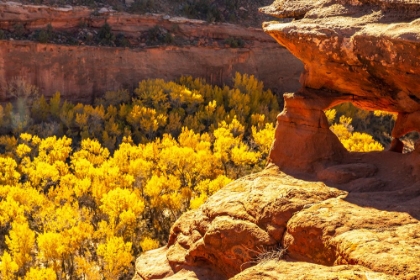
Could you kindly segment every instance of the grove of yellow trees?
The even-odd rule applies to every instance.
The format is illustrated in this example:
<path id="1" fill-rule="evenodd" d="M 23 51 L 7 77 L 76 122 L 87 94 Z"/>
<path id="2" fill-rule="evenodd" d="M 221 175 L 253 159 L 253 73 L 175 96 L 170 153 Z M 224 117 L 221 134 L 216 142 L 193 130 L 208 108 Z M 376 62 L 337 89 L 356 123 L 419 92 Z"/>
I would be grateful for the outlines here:
<path id="1" fill-rule="evenodd" d="M 32 86 L 13 91 L 16 101 L 0 107 L 0 275 L 0 279 L 121 279 L 131 276 L 134 260 L 141 252 L 156 248 L 165 243 L 172 223 L 185 211 L 199 207 L 208 197 L 236 178 L 263 169 L 274 135 L 274 122 L 279 110 L 275 96 L 269 91 L 263 91 L 263 85 L 252 76 L 237 74 L 232 88 L 212 86 L 199 79 L 184 77 L 175 83 L 158 80 L 143 80 L 132 94 L 125 90 L 108 92 L 93 105 L 75 104 L 61 100 L 59 92 L 47 101 L 43 96 L 34 98 L 36 91 Z M 348 149 L 359 151 L 381 149 L 379 145 L 350 131 L 350 119 L 342 119 L 331 127 Z"/>
<path id="2" fill-rule="evenodd" d="M 0 107 L 1 121 L 0 154 L 0 229 L 3 234 L 0 238 L 0 279 L 117 279 L 129 276 L 135 256 L 165 243 L 172 223 L 186 210 L 199 207 L 209 196 L 234 179 L 262 168 L 273 138 L 275 117 L 279 110 L 275 96 L 269 91 L 264 91 L 262 83 L 251 76 L 237 74 L 233 88 L 212 86 L 199 79 L 181 78 L 177 83 L 160 80 L 142 81 L 132 95 L 126 90 L 107 93 L 93 105 L 75 104 L 62 100 L 58 92 L 49 101 L 43 97 L 33 98 L 33 87 L 15 92 L 16 102 Z"/>

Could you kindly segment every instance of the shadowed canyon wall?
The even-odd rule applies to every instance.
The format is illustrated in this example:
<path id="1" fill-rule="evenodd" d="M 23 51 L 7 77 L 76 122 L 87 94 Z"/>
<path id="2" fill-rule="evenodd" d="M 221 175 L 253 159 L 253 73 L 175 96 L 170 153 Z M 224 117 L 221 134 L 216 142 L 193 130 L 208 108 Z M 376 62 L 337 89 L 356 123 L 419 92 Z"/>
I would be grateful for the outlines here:
<path id="1" fill-rule="evenodd" d="M 9 80 L 17 76 L 22 77 L 40 88 L 41 92 L 50 97 L 56 91 L 60 91 L 64 97 L 77 101 L 91 101 L 94 96 L 102 94 L 109 90 L 114 90 L 124 87 L 134 87 L 141 79 L 158 78 L 169 80 L 178 78 L 182 75 L 190 75 L 205 78 L 208 82 L 218 84 L 230 83 L 235 72 L 249 73 L 264 81 L 266 87 L 272 88 L 278 92 L 289 91 L 296 88 L 298 74 L 301 66 L 282 48 L 274 47 L 270 49 L 265 48 L 251 49 L 246 48 L 236 49 L 214 49 L 210 47 L 166 47 L 138 49 L 84 46 L 70 46 L 47 44 L 42 44 L 26 41 L 0 41 L 0 84 L 4 84 Z M 279 65 L 284 69 L 281 73 L 272 70 Z"/>
<path id="2" fill-rule="evenodd" d="M 300 61 L 293 57 L 285 48 L 281 47 L 260 29 L 242 27 L 229 24 L 209 24 L 203 21 L 157 15 L 133 15 L 107 10 L 94 11 L 84 8 L 55 8 L 43 6 L 28 6 L 10 3 L 0 3 L 0 28 L 11 31 L 16 24 L 21 24 L 27 31 L 46 27 L 48 23 L 56 30 L 74 30 L 83 22 L 91 28 L 98 29 L 106 22 L 111 26 L 112 31 L 122 33 L 133 40 L 144 32 L 157 25 L 170 29 L 176 24 L 176 36 L 199 42 L 193 45 L 148 47 L 144 45 L 136 48 L 126 48 L 45 44 L 27 41 L 7 40 L 0 40 L 0 85 L 15 77 L 21 77 L 40 88 L 42 93 L 49 97 L 59 90 L 63 97 L 78 101 L 92 101 L 95 97 L 109 90 L 114 90 L 124 87 L 133 88 L 141 79 L 158 78 L 169 80 L 179 78 L 182 74 L 205 78 L 208 82 L 221 85 L 231 83 L 233 75 L 237 72 L 252 74 L 264 82 L 265 86 L 279 93 L 296 90 L 299 86 L 298 79 L 303 67 Z M 239 38 L 245 41 L 244 48 L 232 48 L 222 43 L 226 38 Z M 4 92 L 0 99 L 5 100 Z"/>

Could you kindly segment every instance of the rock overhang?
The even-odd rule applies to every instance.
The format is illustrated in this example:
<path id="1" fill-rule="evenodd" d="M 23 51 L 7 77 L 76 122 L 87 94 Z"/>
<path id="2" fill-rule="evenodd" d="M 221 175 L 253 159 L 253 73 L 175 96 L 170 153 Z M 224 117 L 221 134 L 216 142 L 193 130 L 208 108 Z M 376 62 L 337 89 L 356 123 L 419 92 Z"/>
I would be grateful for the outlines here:
<path id="1" fill-rule="evenodd" d="M 305 71 L 302 75 L 301 82 L 304 87 L 314 89 L 329 89 L 348 96 L 344 101 L 351 101 L 360 107 L 371 110 L 380 110 L 403 113 L 411 113 L 420 110 L 420 19 L 420 1 L 341 1 L 337 0 L 313 1 L 284 1 L 275 1 L 271 6 L 262 8 L 261 11 L 278 17 L 296 17 L 294 21 L 285 23 L 275 22 L 264 23 L 264 30 L 290 51 L 305 64 Z M 287 12 L 298 11 L 297 15 Z"/>

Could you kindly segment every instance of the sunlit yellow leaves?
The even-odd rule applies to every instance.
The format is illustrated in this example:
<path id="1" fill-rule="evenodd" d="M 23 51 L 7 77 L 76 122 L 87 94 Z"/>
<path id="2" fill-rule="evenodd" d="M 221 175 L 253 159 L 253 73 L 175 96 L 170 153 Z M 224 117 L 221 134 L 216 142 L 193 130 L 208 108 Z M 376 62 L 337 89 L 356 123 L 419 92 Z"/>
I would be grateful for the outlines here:
<path id="1" fill-rule="evenodd" d="M 194 198 L 190 200 L 190 209 L 196 209 L 198 208 L 207 200 L 208 196 L 206 194 L 202 193 L 199 196 L 195 197 Z"/>
<path id="2" fill-rule="evenodd" d="M 143 252 L 144 252 L 155 249 L 159 247 L 159 241 L 157 240 L 155 240 L 149 237 L 144 237 L 140 242 L 140 247 L 141 247 Z"/>
<path id="3" fill-rule="evenodd" d="M 144 210 L 144 203 L 140 197 L 136 192 L 125 189 L 115 188 L 117 189 L 112 190 L 103 196 L 101 200 L 102 206 L 101 204 L 100 208 L 103 212 L 108 215 L 111 221 L 116 222 L 119 218 L 119 220 L 123 220 L 124 214 L 127 219 L 126 212 L 130 211 L 135 217 L 139 216 Z"/>
<path id="4" fill-rule="evenodd" d="M 37 160 L 33 162 L 34 166 L 30 168 L 26 168 L 24 169 L 28 175 L 29 179 L 34 186 L 38 186 L 39 189 L 43 189 L 48 186 L 47 185 L 51 184 L 55 184 L 59 179 L 60 178 L 60 174 L 56 167 L 46 162 Z"/>
<path id="5" fill-rule="evenodd" d="M 7 157 L 0 157 L 0 185 L 14 185 L 18 183 L 20 179 L 20 174 L 16 171 L 17 165 L 16 161 L 14 159 Z"/>
<path id="6" fill-rule="evenodd" d="M 372 136 L 365 133 L 353 132 L 353 128 L 351 125 L 352 119 L 348 117 L 341 116 L 338 124 L 333 124 L 330 128 L 337 136 L 343 145 L 348 151 L 355 152 L 362 152 L 381 151 L 385 148 L 378 142 L 374 140 Z"/>
<path id="7" fill-rule="evenodd" d="M 27 274 L 25 276 L 24 280 L 55 280 L 57 279 L 56 272 L 51 268 L 31 268 Z"/>
<path id="8" fill-rule="evenodd" d="M 0 156 L 0 226 L 5 230 L 0 267 L 1 279 L 98 279 L 125 279 L 132 268 L 131 261 L 138 253 L 153 249 L 165 243 L 172 224 L 184 211 L 198 207 L 210 196 L 234 179 L 246 173 L 260 170 L 264 165 L 262 159 L 268 152 L 273 136 L 273 124 L 278 109 L 273 93 L 263 90 L 263 85 L 252 76 L 239 75 L 235 77 L 236 88 L 212 86 L 199 79 L 184 77 L 177 82 L 154 80 L 142 81 L 132 94 L 125 90 L 107 93 L 91 105 L 62 102 L 59 93 L 49 100 L 43 97 L 35 101 L 32 112 L 20 117 L 15 114 L 17 103 L 0 107 L 2 130 L 14 136 L 0 136 L 0 144 L 4 151 Z M 27 126 L 32 133 L 16 134 Z"/>
<path id="9" fill-rule="evenodd" d="M 23 208 L 21 204 L 14 200 L 11 196 L 7 196 L 7 198 L 6 199 L 1 201 L 0 204 L 0 225 L 3 226 L 13 221 L 22 222 L 26 221 L 25 213 L 25 209 Z"/>
<path id="10" fill-rule="evenodd" d="M 267 123 L 264 128 L 259 130 L 254 126 L 252 128 L 252 137 L 255 143 L 258 147 L 258 150 L 262 153 L 262 157 L 265 158 L 267 157 L 271 148 L 272 143 L 274 139 L 275 130 L 272 123 Z"/>
<path id="11" fill-rule="evenodd" d="M 349 138 L 345 139 L 340 139 L 346 149 L 353 152 L 363 152 L 380 151 L 384 150 L 384 147 L 378 142 L 374 140 L 372 136 L 364 133 L 354 132 Z"/>
<path id="12" fill-rule="evenodd" d="M 154 136 L 158 129 L 166 124 L 167 119 L 166 115 L 160 114 L 154 109 L 140 106 L 139 105 L 135 105 L 127 117 L 127 122 L 133 126 L 141 131 L 144 131 L 145 134 L 150 137 Z"/>
<path id="13" fill-rule="evenodd" d="M 76 256 L 75 259 L 76 269 L 76 273 L 79 277 L 83 277 L 83 279 L 94 280 L 100 280 L 102 279 L 101 275 L 100 268 L 95 262 L 91 262 L 82 257 Z"/>
<path id="14" fill-rule="evenodd" d="M 0 259 L 0 267 L 1 279 L 6 280 L 14 280 L 15 278 L 14 273 L 18 271 L 19 267 L 12 259 L 11 255 L 6 251 L 5 251 Z"/>
<path id="15" fill-rule="evenodd" d="M 328 109 L 330 110 L 326 110 L 325 113 L 326 116 L 329 124 L 332 125 L 334 122 L 336 117 L 336 113 L 337 113 L 335 109 Z"/>
<path id="16" fill-rule="evenodd" d="M 86 159 L 91 164 L 96 167 L 100 165 L 107 160 L 110 154 L 108 150 L 109 149 L 104 148 L 97 140 L 85 139 L 81 141 L 81 150 L 73 154 L 73 159 L 77 161 L 79 159 Z"/>
<path id="17" fill-rule="evenodd" d="M 159 176 L 155 175 L 150 178 L 144 189 L 144 194 L 148 196 L 150 200 L 151 207 L 156 207 L 160 209 L 167 207 L 170 207 L 179 203 L 177 193 L 181 186 L 181 182 L 180 179 L 172 175 L 166 176 Z M 176 201 L 172 201 L 173 198 Z"/>
<path id="18" fill-rule="evenodd" d="M 35 232 L 30 229 L 27 222 L 18 223 L 20 222 L 12 222 L 12 228 L 9 232 L 9 234 L 6 238 L 6 244 L 12 255 L 14 261 L 19 267 L 23 267 L 32 260 L 33 256 L 32 256 L 31 252 L 34 247 L 35 243 Z"/>
<path id="19" fill-rule="evenodd" d="M 71 138 L 64 137 L 57 139 L 54 135 L 53 137 L 49 137 L 42 140 L 39 144 L 39 153 L 38 158 L 50 164 L 52 164 L 57 161 L 65 162 L 69 156 L 72 150 L 71 146 L 72 142 Z M 36 141 L 36 138 L 33 138 L 33 141 Z"/>
<path id="20" fill-rule="evenodd" d="M 64 239 L 60 233 L 54 232 L 47 232 L 45 233 L 41 233 L 37 238 L 37 243 L 39 252 L 38 253 L 38 258 L 43 261 L 47 262 L 50 261 L 54 263 L 54 268 L 58 270 L 59 262 L 61 259 L 63 254 L 67 254 L 70 248 L 68 246 L 68 242 Z"/>
<path id="21" fill-rule="evenodd" d="M 28 145 L 24 144 L 19 144 L 16 149 L 16 153 L 18 157 L 22 158 L 27 155 L 31 152 L 31 148 Z"/>
<path id="22" fill-rule="evenodd" d="M 125 271 L 131 266 L 131 262 L 133 258 L 131 254 L 131 250 L 132 244 L 131 242 L 124 243 L 124 240 L 120 237 L 110 237 L 105 244 L 100 244 L 97 249 L 97 254 L 102 258 L 103 264 L 103 272 L 105 279 L 113 280 L 114 279 L 118 279 L 118 276 Z"/>

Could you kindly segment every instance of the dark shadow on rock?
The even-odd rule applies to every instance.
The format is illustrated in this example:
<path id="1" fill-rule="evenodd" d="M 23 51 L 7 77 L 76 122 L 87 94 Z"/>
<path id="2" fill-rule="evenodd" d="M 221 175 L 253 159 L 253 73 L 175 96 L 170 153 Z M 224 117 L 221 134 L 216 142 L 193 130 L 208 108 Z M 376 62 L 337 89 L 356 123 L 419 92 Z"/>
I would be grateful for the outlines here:
<path id="1" fill-rule="evenodd" d="M 349 153 L 340 164 L 329 165 L 321 163 L 313 174 L 306 174 L 290 172 L 284 172 L 298 179 L 310 181 L 322 181 L 328 186 L 349 192 L 344 200 L 358 205 L 362 207 L 370 207 L 386 211 L 406 212 L 416 219 L 420 221 L 420 153 L 415 151 L 408 154 L 402 154 L 389 151 L 382 152 L 356 153 Z"/>

